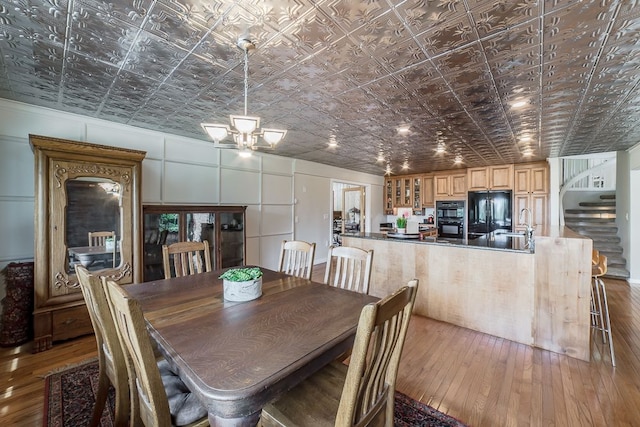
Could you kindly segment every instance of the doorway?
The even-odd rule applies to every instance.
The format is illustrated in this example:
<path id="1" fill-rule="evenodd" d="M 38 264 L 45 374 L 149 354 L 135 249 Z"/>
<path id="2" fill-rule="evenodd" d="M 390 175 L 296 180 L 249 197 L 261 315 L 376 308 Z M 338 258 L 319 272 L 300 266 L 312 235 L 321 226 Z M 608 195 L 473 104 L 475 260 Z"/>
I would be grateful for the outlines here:
<path id="1" fill-rule="evenodd" d="M 341 182 L 332 182 L 332 212 L 333 216 L 332 221 L 332 245 L 341 245 L 340 233 L 348 232 L 365 232 L 366 217 L 365 213 L 366 199 L 366 194 L 365 187 L 357 184 Z"/>

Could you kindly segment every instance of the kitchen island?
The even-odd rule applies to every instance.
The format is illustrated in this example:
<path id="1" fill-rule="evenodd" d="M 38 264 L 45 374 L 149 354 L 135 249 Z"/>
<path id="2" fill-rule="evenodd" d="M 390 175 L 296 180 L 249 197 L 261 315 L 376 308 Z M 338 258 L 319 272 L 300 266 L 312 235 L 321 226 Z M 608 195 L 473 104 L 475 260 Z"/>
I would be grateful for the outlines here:
<path id="1" fill-rule="evenodd" d="M 588 361 L 590 356 L 590 290 L 592 241 L 564 227 L 546 226 L 535 229 L 533 243 L 511 234 L 501 236 L 493 233 L 476 240 L 428 238 L 424 240 L 395 238 L 376 233 L 343 234 L 343 245 L 375 250 L 369 294 L 382 297 L 393 292 L 403 283 L 417 277 L 420 282 L 413 313 Z"/>

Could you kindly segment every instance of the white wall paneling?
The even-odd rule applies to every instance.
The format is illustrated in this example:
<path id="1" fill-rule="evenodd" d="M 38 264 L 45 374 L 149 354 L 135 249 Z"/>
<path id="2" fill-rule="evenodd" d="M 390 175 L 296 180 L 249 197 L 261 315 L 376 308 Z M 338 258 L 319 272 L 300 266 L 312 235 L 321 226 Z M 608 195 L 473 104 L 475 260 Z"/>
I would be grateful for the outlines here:
<path id="1" fill-rule="evenodd" d="M 162 170 L 163 162 L 159 160 L 154 160 L 145 158 L 142 163 L 142 203 L 145 204 L 150 203 L 157 204 L 162 201 Z"/>
<path id="2" fill-rule="evenodd" d="M 261 226 L 261 235 L 291 234 L 293 232 L 292 227 L 293 222 L 292 213 L 292 207 L 289 205 L 262 205 Z"/>
<path id="3" fill-rule="evenodd" d="M 260 182 L 260 173 L 254 171 L 236 170 L 223 168 L 220 172 L 220 204 L 239 204 L 243 205 L 250 204 L 257 204 L 261 202 L 260 191 L 261 187 Z"/>
<path id="4" fill-rule="evenodd" d="M 331 227 L 332 222 L 331 203 L 332 191 L 330 178 L 298 173 L 295 177 L 295 193 L 297 202 L 294 206 L 294 214 L 298 221 L 294 223 L 295 231 L 295 239 L 316 243 L 315 263 L 325 262 L 327 258 L 328 248 L 332 238 Z M 318 205 L 325 206 L 318 210 Z"/>
<path id="5" fill-rule="evenodd" d="M 10 198 L 0 197 L 0 212 L 2 212 L 0 224 L 0 262 L 8 262 L 16 260 L 32 259 L 34 252 L 34 226 L 33 222 L 34 214 L 34 197 L 30 197 Z"/>
<path id="6" fill-rule="evenodd" d="M 259 171 L 261 170 L 261 156 L 257 154 L 250 156 L 252 157 L 244 158 L 239 156 L 239 151 L 235 149 L 220 149 L 220 164 L 223 166 L 235 169 Z"/>
<path id="7" fill-rule="evenodd" d="M 165 162 L 163 185 L 163 202 L 174 203 L 184 203 L 215 204 L 219 202 L 218 186 L 218 168 L 184 163 Z"/>
<path id="8" fill-rule="evenodd" d="M 34 158 L 28 140 L 4 137 L 0 139 L 0 196 L 23 196 L 28 195 L 33 197 L 34 193 Z"/>
<path id="9" fill-rule="evenodd" d="M 274 175 L 263 173 L 262 178 L 262 203 L 267 204 L 293 204 L 293 176 L 288 176 Z"/>
<path id="10" fill-rule="evenodd" d="M 164 157 L 164 137 L 162 133 L 147 130 L 130 126 L 124 127 L 118 124 L 101 121 L 96 123 L 90 121 L 87 125 L 87 133 L 86 142 L 144 151 L 146 152 L 146 158 L 161 159 Z"/>
<path id="11" fill-rule="evenodd" d="M 261 265 L 260 252 L 260 237 L 250 237 L 246 236 L 246 258 L 245 265 Z"/>
<path id="12" fill-rule="evenodd" d="M 272 155 L 266 154 L 262 156 L 262 169 L 263 173 L 269 173 L 287 175 L 293 175 L 293 171 L 294 159 L 288 158 Z"/>
<path id="13" fill-rule="evenodd" d="M 263 236 L 260 240 L 260 265 L 268 269 L 277 270 L 281 244 L 283 240 L 290 240 L 293 238 L 291 234 L 280 234 L 282 235 Z"/>
<path id="14" fill-rule="evenodd" d="M 2 135 L 27 139 L 29 134 L 44 135 L 53 137 L 71 139 L 81 141 L 85 141 L 85 124 L 80 116 L 65 113 L 61 113 L 47 108 L 35 107 L 25 104 L 0 99 L 0 132 Z"/>
<path id="15" fill-rule="evenodd" d="M 261 205 L 247 205 L 245 222 L 246 220 L 245 229 L 245 234 L 247 238 L 252 237 L 258 237 L 262 234 L 260 229 L 261 213 Z"/>
<path id="16" fill-rule="evenodd" d="M 213 147 L 212 143 L 201 141 L 195 141 L 184 138 L 173 138 L 167 137 L 165 144 L 165 158 L 169 160 L 186 163 L 209 165 L 220 165 L 220 150 Z"/>

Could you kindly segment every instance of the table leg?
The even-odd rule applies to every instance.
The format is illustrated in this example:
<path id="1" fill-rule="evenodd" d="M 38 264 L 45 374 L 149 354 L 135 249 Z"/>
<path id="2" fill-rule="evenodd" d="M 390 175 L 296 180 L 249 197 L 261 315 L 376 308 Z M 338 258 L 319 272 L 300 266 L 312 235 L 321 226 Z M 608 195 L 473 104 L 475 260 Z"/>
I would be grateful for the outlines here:
<path id="1" fill-rule="evenodd" d="M 208 416 L 209 422 L 211 427 L 255 427 L 260 419 L 261 411 L 256 412 L 244 417 L 234 418 L 223 418 L 209 412 Z"/>

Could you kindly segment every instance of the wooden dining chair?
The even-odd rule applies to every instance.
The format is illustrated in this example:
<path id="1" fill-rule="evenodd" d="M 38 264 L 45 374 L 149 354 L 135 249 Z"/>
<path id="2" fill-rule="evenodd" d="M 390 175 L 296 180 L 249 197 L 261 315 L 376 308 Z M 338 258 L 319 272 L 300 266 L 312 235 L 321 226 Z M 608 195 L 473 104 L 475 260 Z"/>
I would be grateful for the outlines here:
<path id="1" fill-rule="evenodd" d="M 172 263 L 175 277 L 179 277 L 206 272 L 212 271 L 211 256 L 209 249 L 208 241 L 205 240 L 201 242 L 179 242 L 162 246 L 165 279 L 172 278 Z M 173 264 L 170 260 L 173 259 Z"/>
<path id="2" fill-rule="evenodd" d="M 99 366 L 98 387 L 93 411 L 90 426 L 99 426 L 101 417 L 107 400 L 110 384 L 115 388 L 115 414 L 114 425 L 120 427 L 128 426 L 130 415 L 129 386 L 125 355 L 119 341 L 116 328 L 102 283 L 100 278 L 89 273 L 87 269 L 80 265 L 76 265 L 75 269 L 80 287 L 88 310 L 95 335 L 97 345 Z"/>
<path id="3" fill-rule="evenodd" d="M 98 231 L 94 232 L 88 232 L 88 246 L 106 246 L 106 241 L 109 237 L 114 239 L 112 262 L 113 269 L 116 267 L 116 251 L 117 253 L 115 238 L 116 236 L 115 231 Z M 100 261 L 104 264 L 106 261 Z"/>
<path id="4" fill-rule="evenodd" d="M 88 232 L 88 246 L 106 246 L 106 238 L 115 238 L 115 231 L 97 231 L 95 232 Z"/>
<path id="5" fill-rule="evenodd" d="M 367 251 L 359 248 L 340 246 L 332 246 L 329 248 L 324 279 L 324 283 L 337 287 L 349 290 L 367 294 L 371 275 L 371 269 L 373 254 L 373 250 Z"/>
<path id="6" fill-rule="evenodd" d="M 377 302 L 364 307 L 360 316 L 352 353 L 348 367 L 340 362 L 335 361 L 320 370 L 286 393 L 276 401 L 264 407 L 261 416 L 262 426 L 311 426 L 315 427 L 332 426 L 393 426 L 395 387 L 400 358 L 418 286 L 418 280 L 414 279 L 393 294 Z"/>
<path id="7" fill-rule="evenodd" d="M 294 276 L 310 279 L 312 274 L 316 244 L 303 241 L 288 241 L 284 240 L 282 243 L 278 266 L 278 271 Z"/>
<path id="8" fill-rule="evenodd" d="M 118 330 L 118 335 L 122 346 L 127 352 L 127 365 L 129 376 L 136 379 L 132 397 L 132 409 L 133 425 L 143 425 L 147 427 L 159 427 L 175 425 L 182 426 L 209 426 L 206 409 L 188 389 L 176 374 L 172 372 L 166 359 L 157 363 L 142 311 L 139 304 L 135 299 L 129 298 L 125 291 L 115 282 L 108 280 L 105 285 L 111 310 Z"/>

